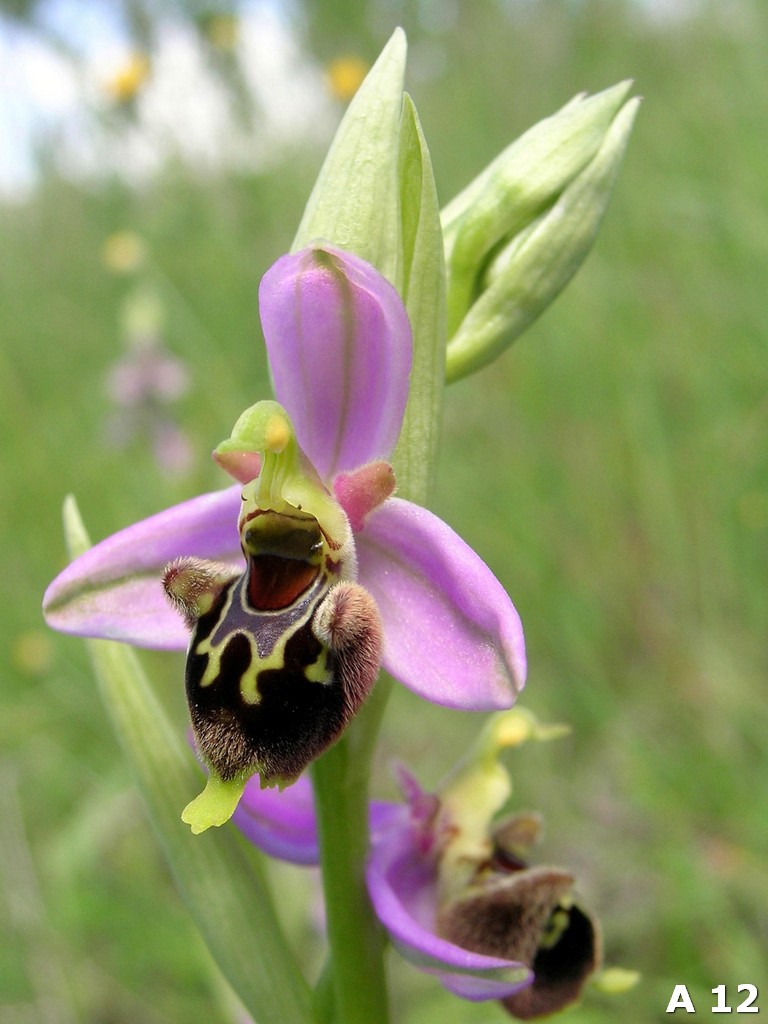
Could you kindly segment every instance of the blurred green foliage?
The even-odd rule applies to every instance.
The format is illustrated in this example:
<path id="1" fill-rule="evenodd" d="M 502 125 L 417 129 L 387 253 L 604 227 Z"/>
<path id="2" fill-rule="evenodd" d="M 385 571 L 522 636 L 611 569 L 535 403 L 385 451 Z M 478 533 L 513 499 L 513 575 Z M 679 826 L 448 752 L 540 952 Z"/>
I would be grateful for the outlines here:
<path id="1" fill-rule="evenodd" d="M 454 21 L 434 27 L 433 4 L 371 5 L 378 17 L 362 19 L 359 5 L 314 4 L 303 28 L 322 59 L 351 51 L 371 60 L 399 19 L 410 34 L 410 85 L 430 144 L 440 195 L 445 202 L 512 138 L 581 89 L 594 91 L 630 75 L 645 99 L 615 197 L 592 257 L 562 298 L 501 361 L 449 390 L 436 508 L 487 559 L 515 599 L 526 627 L 531 670 L 524 702 L 544 719 L 571 723 L 572 737 L 510 755 L 519 806 L 541 808 L 549 824 L 541 858 L 575 867 L 586 899 L 603 918 L 606 960 L 642 971 L 640 986 L 623 1000 L 592 994 L 569 1017 L 576 1024 L 661 1020 L 675 984 L 686 983 L 700 1011 L 711 1005 L 714 985 L 755 983 L 768 1000 L 765 713 L 768 509 L 766 251 L 768 232 L 768 95 L 763 84 L 768 12 L 760 0 L 701 4 L 692 19 L 649 21 L 635 4 L 595 0 L 476 4 L 457 1 Z M 139 193 L 115 181 L 83 187 L 48 174 L 30 201 L 0 209 L 0 389 L 2 570 L 8 592 L 3 611 L 0 800 L 4 911 L 0 916 L 0 1017 L 5 1021 L 209 1023 L 232 1015 L 175 892 L 100 706 L 80 642 L 45 632 L 38 609 L 44 586 L 64 562 L 59 513 L 64 494 L 74 491 L 94 539 L 224 480 L 206 457 L 244 407 L 269 391 L 255 300 L 259 276 L 290 243 L 323 152 L 306 145 L 271 172 L 230 174 L 205 182 L 176 166 Z M 150 254 L 144 272 L 165 304 L 165 343 L 190 366 L 194 385 L 176 411 L 200 458 L 190 474 L 170 480 L 139 441 L 122 453 L 109 445 L 105 377 L 120 353 L 120 307 L 136 278 L 104 268 L 104 239 L 120 229 L 138 233 Z M 427 785 L 435 784 L 479 724 L 477 717 L 427 706 L 400 687 L 388 712 L 379 758 L 380 796 L 395 795 L 387 767 L 393 755 L 406 759 Z M 482 1024 L 508 1019 L 493 1005 L 460 1003 L 392 956 L 398 1022 Z M 274 871 L 289 928 L 317 965 L 311 875 L 281 866 Z M 142 656 L 181 729 L 185 728 L 181 656 Z"/>

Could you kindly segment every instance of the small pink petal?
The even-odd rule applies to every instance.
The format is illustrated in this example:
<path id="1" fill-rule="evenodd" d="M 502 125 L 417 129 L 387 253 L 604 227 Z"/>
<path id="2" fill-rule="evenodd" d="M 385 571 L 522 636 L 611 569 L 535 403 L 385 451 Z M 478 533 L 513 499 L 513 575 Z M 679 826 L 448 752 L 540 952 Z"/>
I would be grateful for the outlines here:
<path id="1" fill-rule="evenodd" d="M 354 531 L 361 532 L 368 515 L 394 493 L 396 483 L 393 470 L 389 462 L 379 461 L 368 464 L 350 472 L 338 473 L 333 484 L 334 494 L 344 510 Z"/>

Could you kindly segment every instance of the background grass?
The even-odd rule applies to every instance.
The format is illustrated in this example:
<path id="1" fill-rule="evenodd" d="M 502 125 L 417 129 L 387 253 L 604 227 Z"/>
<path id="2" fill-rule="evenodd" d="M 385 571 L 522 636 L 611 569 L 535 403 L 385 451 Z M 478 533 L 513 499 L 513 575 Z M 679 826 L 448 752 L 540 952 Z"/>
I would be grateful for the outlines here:
<path id="1" fill-rule="evenodd" d="M 768 12 L 760 1 L 703 4 L 693 20 L 651 23 L 631 3 L 542 1 L 528 4 L 458 3 L 456 21 L 443 33 L 428 33 L 409 4 L 398 13 L 411 38 L 410 85 L 430 144 L 441 197 L 445 202 L 509 140 L 581 89 L 593 91 L 630 76 L 645 99 L 615 197 L 593 255 L 566 293 L 501 361 L 450 389 L 435 509 L 480 551 L 509 589 L 526 625 L 530 667 L 525 703 L 543 717 L 573 725 L 569 739 L 515 753 L 510 761 L 521 806 L 541 808 L 549 824 L 541 857 L 575 867 L 584 896 L 602 917 L 607 961 L 641 970 L 640 987 L 620 1001 L 592 994 L 569 1017 L 575 1023 L 661 1020 L 675 984 L 685 983 L 704 1014 L 714 985 L 756 984 L 768 1000 L 766 836 L 766 538 L 768 530 L 766 243 L 768 236 L 768 90 L 764 87 Z M 270 173 L 230 175 L 203 182 L 177 166 L 139 194 L 114 181 L 86 188 L 47 174 L 31 201 L 0 210 L 2 488 L 0 494 L 3 581 L 0 803 L 5 909 L 0 916 L 0 1021 L 122 1022 L 229 1020 L 225 999 L 176 894 L 98 701 L 80 642 L 45 632 L 38 610 L 43 588 L 65 561 L 58 517 L 63 494 L 74 490 L 94 538 L 223 481 L 205 456 L 246 405 L 268 392 L 256 307 L 257 280 L 291 239 L 323 151 L 306 147 Z M 120 352 L 120 307 L 135 281 L 104 269 L 101 250 L 108 234 L 126 227 L 141 234 L 151 255 L 148 273 L 164 302 L 167 345 L 189 363 L 194 385 L 177 413 L 200 458 L 188 475 L 169 480 L 140 442 L 122 454 L 107 445 L 105 375 Z M 386 766 L 394 754 L 408 760 L 426 784 L 435 784 L 479 725 L 478 717 L 426 706 L 400 687 L 388 712 L 380 751 L 379 792 L 393 794 Z M 398 1021 L 480 1024 L 507 1019 L 495 1006 L 459 1003 L 393 957 Z M 307 31 L 322 58 L 350 48 L 371 60 L 396 21 L 365 22 L 337 5 L 322 3 Z M 314 958 L 310 876 L 284 867 L 274 873 L 289 926 Z M 148 654 L 144 659 L 172 713 L 184 724 L 181 658 Z"/>

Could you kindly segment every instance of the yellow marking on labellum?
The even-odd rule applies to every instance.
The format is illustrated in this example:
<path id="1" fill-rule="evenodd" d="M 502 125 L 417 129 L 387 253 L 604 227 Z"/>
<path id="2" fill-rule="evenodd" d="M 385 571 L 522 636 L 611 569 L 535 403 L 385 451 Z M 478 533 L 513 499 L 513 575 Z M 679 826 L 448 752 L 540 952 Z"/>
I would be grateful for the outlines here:
<path id="1" fill-rule="evenodd" d="M 328 668 L 327 648 L 323 647 L 316 661 L 305 667 L 304 674 L 308 681 L 323 684 L 330 682 L 330 674 Z"/>
<path id="2" fill-rule="evenodd" d="M 238 632 L 247 639 L 251 652 L 251 662 L 237 684 L 244 703 L 254 706 L 259 703 L 258 678 L 260 673 L 267 670 L 279 670 L 285 668 L 285 647 L 298 630 L 304 627 L 328 592 L 328 577 L 327 572 L 324 576 L 325 583 L 313 601 L 308 601 L 303 613 L 299 615 L 279 634 L 271 650 L 263 655 L 259 653 L 254 635 L 241 629 L 233 629 L 217 640 L 217 626 L 212 630 L 209 636 L 199 642 L 194 649 L 195 654 L 208 656 L 208 662 L 198 684 L 202 688 L 213 684 L 220 676 L 222 658 L 230 640 Z M 315 662 L 305 667 L 304 674 L 308 681 L 323 684 L 330 682 L 330 674 L 327 662 L 327 649 L 323 648 Z M 219 622 L 224 622 L 234 601 L 241 596 L 237 593 L 247 585 L 247 577 L 243 577 L 235 586 L 231 587 L 220 612 Z M 264 621 L 283 614 L 283 612 L 258 612 L 244 605 L 246 613 Z"/>
<path id="3" fill-rule="evenodd" d="M 552 913 L 543 930 L 539 943 L 539 949 L 550 949 L 556 946 L 566 931 L 570 923 L 570 919 L 569 908 L 565 906 L 564 900 Z"/>
<path id="4" fill-rule="evenodd" d="M 228 634 L 223 641 L 212 645 L 210 636 L 194 645 L 193 652 L 200 655 L 209 655 L 209 660 L 205 670 L 201 677 L 199 685 L 206 686 L 212 683 L 217 677 L 219 673 L 221 655 L 227 640 L 232 634 Z M 219 613 L 219 622 L 223 621 L 229 612 L 237 585 L 230 587 L 223 605 Z M 217 631 L 215 627 L 211 635 Z"/>
<path id="5" fill-rule="evenodd" d="M 284 665 L 284 651 L 287 641 L 293 633 L 293 628 L 283 632 L 273 650 L 270 654 L 260 659 L 254 650 L 253 638 L 248 637 L 251 648 L 252 658 L 250 665 L 239 681 L 239 688 L 242 699 L 246 704 L 257 705 L 261 699 L 257 686 L 259 674 L 263 671 L 273 669 L 282 669 Z"/>
<path id="6" fill-rule="evenodd" d="M 215 598 L 219 595 L 207 593 L 200 596 L 197 600 L 197 607 L 198 615 L 201 616 L 207 614 L 213 606 Z"/>
<path id="7" fill-rule="evenodd" d="M 294 633 L 295 629 L 286 630 L 275 649 L 268 657 L 257 660 L 252 660 L 247 670 L 241 678 L 239 686 L 241 695 L 244 702 L 251 705 L 257 705 L 261 699 L 257 686 L 260 673 L 266 670 L 284 668 L 284 651 L 286 643 Z M 327 650 L 323 649 L 315 662 L 304 668 L 304 675 L 308 681 L 326 685 L 332 681 L 327 665 Z M 247 638 L 251 644 L 251 649 L 253 654 L 253 644 L 251 638 Z M 301 623 L 294 628 L 300 628 Z"/>

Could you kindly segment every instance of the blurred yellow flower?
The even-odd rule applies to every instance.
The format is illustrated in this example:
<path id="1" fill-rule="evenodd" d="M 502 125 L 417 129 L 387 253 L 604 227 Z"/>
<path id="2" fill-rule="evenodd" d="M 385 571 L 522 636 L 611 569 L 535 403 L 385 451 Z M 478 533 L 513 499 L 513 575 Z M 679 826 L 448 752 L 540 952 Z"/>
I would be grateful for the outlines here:
<path id="1" fill-rule="evenodd" d="M 122 65 L 104 84 L 105 91 L 116 103 L 126 103 L 134 98 L 149 77 L 150 69 L 150 61 L 146 54 L 139 52 L 135 52 L 128 57 Z"/>
<path id="2" fill-rule="evenodd" d="M 116 273 L 129 273 L 140 267 L 144 259 L 146 251 L 144 242 L 138 234 L 129 230 L 123 230 L 109 235 L 104 242 L 102 253 L 103 261 L 107 268 Z"/>
<path id="3" fill-rule="evenodd" d="M 342 55 L 331 61 L 326 70 L 326 77 L 329 90 L 333 96 L 343 101 L 348 101 L 353 97 L 366 75 L 369 67 L 363 59 L 355 55 Z"/>

